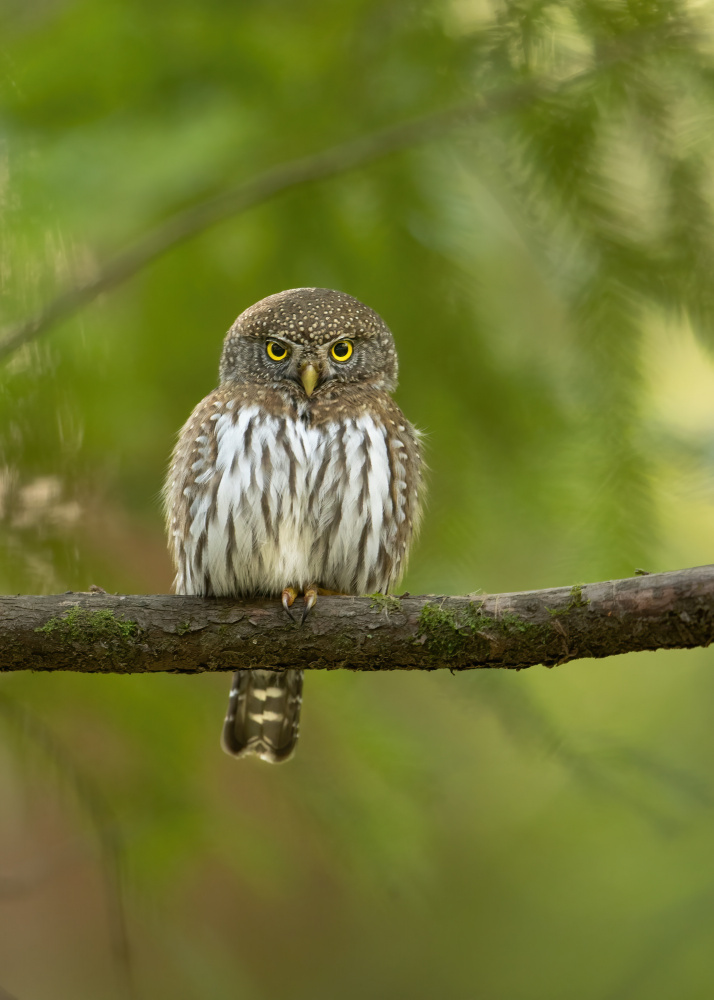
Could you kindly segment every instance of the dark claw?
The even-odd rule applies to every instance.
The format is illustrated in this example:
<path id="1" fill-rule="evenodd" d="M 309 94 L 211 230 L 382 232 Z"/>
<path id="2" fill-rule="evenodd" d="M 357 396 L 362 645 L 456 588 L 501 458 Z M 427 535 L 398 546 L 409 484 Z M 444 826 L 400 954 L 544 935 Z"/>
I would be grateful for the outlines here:
<path id="1" fill-rule="evenodd" d="M 303 625 L 310 611 L 315 605 L 317 601 L 317 592 L 313 589 L 309 589 L 305 591 L 304 600 L 304 607 L 300 623 L 301 627 Z"/>
<path id="2" fill-rule="evenodd" d="M 290 606 L 294 600 L 294 596 L 287 588 L 282 594 L 282 605 L 289 618 L 295 623 L 297 623 Z"/>

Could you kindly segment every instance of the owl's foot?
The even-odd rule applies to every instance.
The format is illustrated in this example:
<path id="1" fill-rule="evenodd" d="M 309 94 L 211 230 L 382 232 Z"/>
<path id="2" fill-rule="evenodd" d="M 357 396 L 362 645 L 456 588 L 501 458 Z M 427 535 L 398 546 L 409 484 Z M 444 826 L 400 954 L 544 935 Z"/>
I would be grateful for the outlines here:
<path id="1" fill-rule="evenodd" d="M 315 584 L 306 586 L 303 592 L 304 604 L 303 610 L 299 624 L 303 625 L 310 611 L 315 605 L 317 601 L 318 595 L 337 595 L 342 592 L 327 589 L 320 587 Z M 285 611 L 292 621 L 298 623 L 291 609 L 298 595 L 298 591 L 292 587 L 286 587 L 282 592 L 281 602 Z"/>
<path id="2" fill-rule="evenodd" d="M 298 595 L 298 591 L 292 587 L 286 587 L 282 592 L 281 601 L 283 608 L 292 621 L 298 623 L 291 609 Z M 304 609 L 300 621 L 300 625 L 303 624 L 309 612 L 316 603 L 318 594 L 318 587 L 311 585 L 304 589 Z"/>
<path id="3" fill-rule="evenodd" d="M 290 610 L 297 596 L 297 591 L 292 587 L 286 587 L 282 593 L 282 605 L 290 619 L 294 622 L 296 622 L 296 620 L 291 610 Z"/>

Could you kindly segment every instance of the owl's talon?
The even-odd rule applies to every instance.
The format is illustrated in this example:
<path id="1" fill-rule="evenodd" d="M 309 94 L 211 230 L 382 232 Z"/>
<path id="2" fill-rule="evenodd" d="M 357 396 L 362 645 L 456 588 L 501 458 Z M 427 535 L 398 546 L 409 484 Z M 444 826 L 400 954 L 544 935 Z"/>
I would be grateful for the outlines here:
<path id="1" fill-rule="evenodd" d="M 317 601 L 318 591 L 316 587 L 311 586 L 306 589 L 304 593 L 304 607 L 300 624 L 303 625 L 310 611 L 315 605 Z"/>
<path id="2" fill-rule="evenodd" d="M 282 606 L 289 617 L 294 623 L 296 620 L 291 610 L 291 608 L 297 596 L 297 591 L 291 587 L 286 587 L 282 593 Z"/>

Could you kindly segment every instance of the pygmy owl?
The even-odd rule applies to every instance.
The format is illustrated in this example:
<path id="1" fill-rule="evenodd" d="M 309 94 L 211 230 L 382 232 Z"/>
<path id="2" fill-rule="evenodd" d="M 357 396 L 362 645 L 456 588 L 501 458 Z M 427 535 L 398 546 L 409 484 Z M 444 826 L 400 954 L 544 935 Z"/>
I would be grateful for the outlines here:
<path id="1" fill-rule="evenodd" d="M 417 434 L 388 394 L 396 385 L 398 366 L 392 333 L 377 313 L 349 295 L 321 288 L 299 288 L 272 295 L 243 311 L 225 337 L 220 366 L 220 385 L 197 406 L 180 433 L 165 489 L 169 542 L 176 568 L 175 591 L 180 594 L 248 597 L 260 595 L 281 597 L 288 616 L 299 592 L 303 595 L 303 620 L 321 591 L 349 595 L 389 590 L 401 576 L 419 517 L 420 459 Z M 272 763 L 288 759 L 297 741 L 303 676 L 298 670 L 241 669 L 235 673 L 222 738 L 223 749 L 236 756 L 255 754 Z"/>

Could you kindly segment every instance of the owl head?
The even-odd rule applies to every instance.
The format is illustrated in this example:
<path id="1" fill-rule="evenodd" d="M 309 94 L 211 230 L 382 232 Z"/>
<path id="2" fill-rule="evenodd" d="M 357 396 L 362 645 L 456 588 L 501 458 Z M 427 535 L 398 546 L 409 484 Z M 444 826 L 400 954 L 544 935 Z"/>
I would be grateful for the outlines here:
<path id="1" fill-rule="evenodd" d="M 378 314 L 355 298 L 341 292 L 319 288 L 297 288 L 274 294 L 249 307 L 238 317 L 225 338 L 220 365 L 220 382 L 261 382 L 277 386 L 286 385 L 309 396 L 325 387 L 357 383 L 365 387 L 390 391 L 396 386 L 398 364 L 393 337 L 390 330 Z"/>

